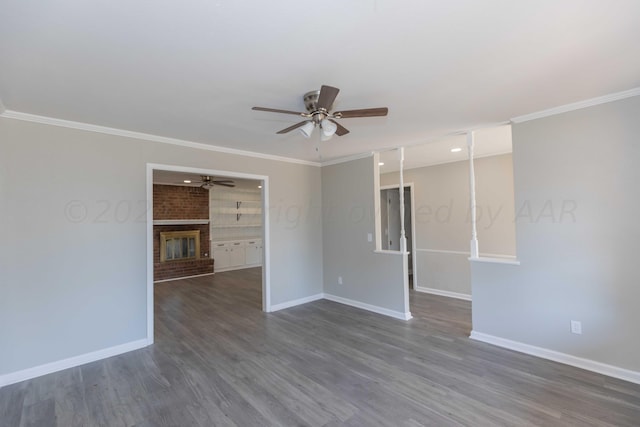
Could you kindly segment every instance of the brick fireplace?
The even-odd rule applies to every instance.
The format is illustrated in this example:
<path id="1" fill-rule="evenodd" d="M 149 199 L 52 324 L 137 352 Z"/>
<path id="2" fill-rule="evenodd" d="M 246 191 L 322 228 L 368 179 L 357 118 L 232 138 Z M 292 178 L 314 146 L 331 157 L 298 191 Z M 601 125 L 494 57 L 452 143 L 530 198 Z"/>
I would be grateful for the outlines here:
<path id="1" fill-rule="evenodd" d="M 154 222 L 153 230 L 154 246 L 154 281 L 171 279 L 213 273 L 214 260 L 209 257 L 210 244 L 209 215 L 209 194 L 208 190 L 197 187 L 162 185 L 153 184 L 153 196 L 154 204 L 153 208 Z M 195 241 L 176 233 L 186 233 L 186 236 L 194 236 L 198 231 L 199 251 L 195 255 L 188 245 L 194 245 Z M 171 252 L 166 260 L 161 255 L 161 249 L 166 246 L 167 238 L 169 238 L 169 248 Z M 187 250 L 184 254 L 177 256 L 178 252 L 175 248 L 181 245 L 187 245 Z M 165 245 L 161 244 L 164 236 Z"/>

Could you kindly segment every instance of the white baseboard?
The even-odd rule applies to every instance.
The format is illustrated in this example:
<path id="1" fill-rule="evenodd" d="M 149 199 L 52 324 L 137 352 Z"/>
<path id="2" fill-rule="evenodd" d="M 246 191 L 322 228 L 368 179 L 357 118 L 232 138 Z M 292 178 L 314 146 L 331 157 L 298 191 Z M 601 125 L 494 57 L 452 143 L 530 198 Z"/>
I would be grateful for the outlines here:
<path id="1" fill-rule="evenodd" d="M 372 305 L 358 301 L 345 298 L 325 293 L 323 298 L 331 301 L 336 302 L 373 312 L 391 317 L 402 320 L 409 320 L 413 317 L 409 311 L 405 313 L 388 309 L 381 307 Z"/>
<path id="2" fill-rule="evenodd" d="M 285 302 L 274 305 L 271 306 L 269 312 L 273 312 L 281 310 L 303 304 L 319 300 L 324 298 L 324 295 L 321 293 L 315 295 Z"/>
<path id="3" fill-rule="evenodd" d="M 154 281 L 153 283 L 159 283 L 171 281 L 186 279 L 200 277 L 214 275 L 215 273 L 213 272 L 211 273 L 201 274 L 197 275 L 181 277 L 166 279 Z"/>
<path id="4" fill-rule="evenodd" d="M 483 342 L 527 354 L 550 360 L 572 366 L 634 383 L 640 384 L 640 372 L 630 370 L 559 352 L 490 335 L 474 331 L 471 331 L 470 338 L 474 340 Z"/>
<path id="5" fill-rule="evenodd" d="M 59 371 L 103 359 L 145 347 L 149 345 L 147 338 L 111 347 L 57 361 L 18 371 L 2 375 L 0 375 L 0 387 L 16 383 Z"/>
<path id="6" fill-rule="evenodd" d="M 320 293 L 318 294 L 282 303 L 271 306 L 270 313 L 299 305 L 323 299 L 343 304 L 362 309 L 384 315 L 403 320 L 409 320 L 413 318 L 410 312 L 404 313 L 397 311 L 391 310 L 381 307 L 368 304 L 362 302 L 324 293 Z"/>
<path id="7" fill-rule="evenodd" d="M 261 263 L 257 264 L 251 264 L 238 266 L 219 268 L 215 268 L 215 272 L 225 272 L 239 270 L 251 268 L 262 267 Z"/>
<path id="8" fill-rule="evenodd" d="M 415 291 L 426 293 L 442 296 L 454 298 L 469 301 L 473 300 L 472 299 L 471 295 L 467 294 L 453 292 L 419 286 L 415 285 L 414 288 Z"/>

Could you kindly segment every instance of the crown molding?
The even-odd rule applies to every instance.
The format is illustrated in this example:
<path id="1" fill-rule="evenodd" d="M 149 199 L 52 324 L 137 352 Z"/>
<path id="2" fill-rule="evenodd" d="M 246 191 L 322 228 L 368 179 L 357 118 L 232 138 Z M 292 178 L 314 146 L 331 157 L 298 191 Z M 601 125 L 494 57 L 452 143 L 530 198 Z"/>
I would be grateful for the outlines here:
<path id="1" fill-rule="evenodd" d="M 61 119 L 9 110 L 2 111 L 0 107 L 0 117 L 56 126 L 105 134 L 174 145 L 185 147 L 236 155 L 263 159 L 312 166 L 320 167 L 321 163 L 286 157 L 224 147 L 155 135 L 132 131 Z"/>
<path id="2" fill-rule="evenodd" d="M 529 114 L 518 116 L 511 119 L 511 122 L 516 123 L 520 123 L 572 111 L 602 104 L 640 95 L 640 87 L 632 89 L 585 100 L 556 107 Z"/>

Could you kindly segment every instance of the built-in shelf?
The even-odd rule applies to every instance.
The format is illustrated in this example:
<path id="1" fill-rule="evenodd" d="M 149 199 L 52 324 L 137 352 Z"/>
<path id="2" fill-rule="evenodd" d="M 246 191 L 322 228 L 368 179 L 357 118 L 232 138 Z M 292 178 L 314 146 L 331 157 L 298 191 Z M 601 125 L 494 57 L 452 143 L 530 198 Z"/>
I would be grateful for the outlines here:
<path id="1" fill-rule="evenodd" d="M 263 201 L 259 200 L 236 200 L 236 204 L 240 204 L 238 205 L 245 204 L 250 204 L 261 205 Z"/>
<path id="2" fill-rule="evenodd" d="M 152 225 L 204 225 L 209 224 L 209 219 L 183 219 L 181 220 L 154 220 Z"/>
<path id="3" fill-rule="evenodd" d="M 209 207 L 211 223 L 210 223 L 211 237 L 212 241 L 229 240 L 230 236 L 234 236 L 238 238 L 250 238 L 253 236 L 262 234 L 263 223 L 262 192 L 257 188 L 257 182 L 254 188 L 249 189 L 227 188 L 216 188 L 216 191 L 210 192 L 210 203 Z M 220 265 L 225 264 L 222 260 Z"/>
<path id="4" fill-rule="evenodd" d="M 237 214 L 238 212 L 244 215 L 262 215 L 262 208 L 250 208 L 242 207 L 238 208 L 232 207 L 233 208 L 225 207 L 218 207 L 216 208 L 212 208 L 211 211 L 214 215 L 224 214 L 228 214 L 233 215 Z"/>

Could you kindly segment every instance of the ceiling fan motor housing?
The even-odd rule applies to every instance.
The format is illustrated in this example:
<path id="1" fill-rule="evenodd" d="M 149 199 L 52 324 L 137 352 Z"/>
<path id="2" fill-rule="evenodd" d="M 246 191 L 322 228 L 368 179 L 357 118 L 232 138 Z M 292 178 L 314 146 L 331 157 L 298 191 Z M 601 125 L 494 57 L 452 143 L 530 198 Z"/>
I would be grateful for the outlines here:
<path id="1" fill-rule="evenodd" d="M 329 116 L 328 112 L 332 109 L 331 105 L 327 110 L 318 108 L 317 104 L 320 94 L 320 90 L 307 92 L 303 97 L 303 99 L 305 106 L 306 110 L 312 115 L 311 119 L 314 123 L 318 124 L 324 119 Z"/>
<path id="2" fill-rule="evenodd" d="M 312 91 L 308 92 L 303 96 L 303 100 L 305 105 L 306 110 L 310 113 L 314 112 L 317 108 L 317 102 L 319 97 L 320 91 L 321 90 L 315 90 L 317 91 Z"/>

